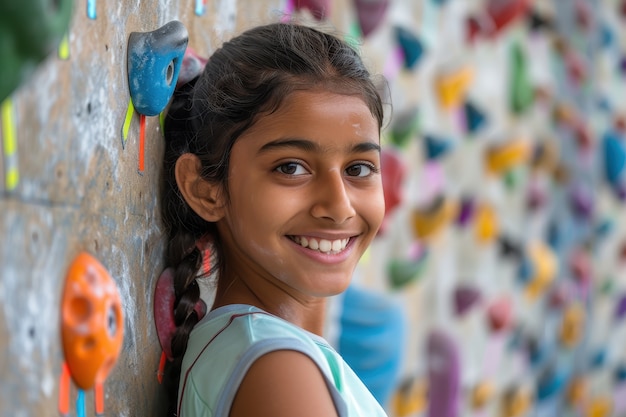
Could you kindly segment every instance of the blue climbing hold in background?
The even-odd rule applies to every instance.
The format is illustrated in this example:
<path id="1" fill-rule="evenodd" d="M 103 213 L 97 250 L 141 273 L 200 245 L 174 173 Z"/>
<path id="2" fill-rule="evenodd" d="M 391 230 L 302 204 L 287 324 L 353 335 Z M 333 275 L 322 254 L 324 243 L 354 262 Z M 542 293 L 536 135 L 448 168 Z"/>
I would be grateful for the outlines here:
<path id="1" fill-rule="evenodd" d="M 624 175 L 624 171 L 626 166 L 626 148 L 619 134 L 614 131 L 608 131 L 603 135 L 602 142 L 602 147 L 604 163 L 604 172 L 606 180 L 614 187 L 618 186 Z"/>
<path id="2" fill-rule="evenodd" d="M 387 404 L 399 380 L 400 368 L 406 333 L 406 320 L 401 306 L 390 298 L 380 294 L 356 287 L 352 284 L 344 294 L 340 322 L 341 330 L 338 342 L 338 351 L 371 392 L 380 404 Z"/>
<path id="3" fill-rule="evenodd" d="M 452 144 L 451 140 L 443 137 L 427 134 L 424 136 L 425 146 L 425 150 L 426 156 L 429 160 L 433 160 L 438 159 L 446 155 L 452 148 Z"/>
<path id="4" fill-rule="evenodd" d="M 418 63 L 424 52 L 424 48 L 420 40 L 412 32 L 405 28 L 396 25 L 395 29 L 395 33 L 397 41 L 403 52 L 404 56 L 404 67 L 410 70 L 414 68 Z"/>
<path id="5" fill-rule="evenodd" d="M 486 122 L 486 116 L 474 103 L 470 101 L 466 101 L 464 104 L 464 108 L 466 121 L 466 126 L 467 132 L 471 134 L 477 132 Z"/>

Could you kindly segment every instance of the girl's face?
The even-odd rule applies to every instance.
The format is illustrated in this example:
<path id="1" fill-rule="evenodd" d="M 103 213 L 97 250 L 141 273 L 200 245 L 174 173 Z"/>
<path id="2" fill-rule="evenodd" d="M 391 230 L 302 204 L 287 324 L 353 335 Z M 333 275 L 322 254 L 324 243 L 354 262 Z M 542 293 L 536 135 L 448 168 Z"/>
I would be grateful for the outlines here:
<path id="1" fill-rule="evenodd" d="M 347 288 L 358 261 L 376 234 L 384 216 L 384 201 L 380 170 L 379 125 L 361 98 L 322 91 L 298 91 L 291 94 L 275 113 L 261 117 L 233 146 L 230 162 L 228 183 L 230 199 L 218 227 L 225 248 L 228 278 L 243 280 L 255 293 L 278 292 L 300 300 L 335 295 Z"/>

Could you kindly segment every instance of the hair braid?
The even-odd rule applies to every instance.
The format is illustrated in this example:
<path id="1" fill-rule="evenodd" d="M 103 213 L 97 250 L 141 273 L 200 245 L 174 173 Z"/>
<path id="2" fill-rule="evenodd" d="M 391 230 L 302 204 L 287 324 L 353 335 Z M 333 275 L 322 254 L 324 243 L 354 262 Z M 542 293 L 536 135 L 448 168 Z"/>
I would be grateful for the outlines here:
<path id="1" fill-rule="evenodd" d="M 166 387 L 169 398 L 168 416 L 176 415 L 176 400 L 182 359 L 186 349 L 190 333 L 199 318 L 194 308 L 200 297 L 200 290 L 196 278 L 202 263 L 202 253 L 196 246 L 196 237 L 188 230 L 180 229 L 176 231 L 171 231 L 172 237 L 169 242 L 168 251 L 168 262 L 174 270 L 173 282 L 175 298 L 174 303 L 174 320 L 176 328 L 171 340 L 171 350 L 173 359 L 168 365 L 167 370 Z"/>

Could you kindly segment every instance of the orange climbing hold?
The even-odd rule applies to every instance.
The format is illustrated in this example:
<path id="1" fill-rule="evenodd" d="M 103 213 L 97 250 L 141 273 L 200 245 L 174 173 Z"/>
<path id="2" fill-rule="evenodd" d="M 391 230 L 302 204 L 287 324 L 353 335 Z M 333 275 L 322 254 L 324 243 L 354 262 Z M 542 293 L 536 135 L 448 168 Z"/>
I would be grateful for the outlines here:
<path id="1" fill-rule="evenodd" d="M 502 411 L 501 415 L 504 417 L 516 417 L 524 415 L 529 409 L 532 403 L 531 396 L 529 390 L 519 387 L 508 389 L 503 397 L 502 406 Z"/>
<path id="2" fill-rule="evenodd" d="M 499 175 L 504 174 L 514 167 L 521 164 L 525 163 L 530 160 L 532 153 L 532 148 L 528 140 L 521 139 L 516 139 L 505 143 L 492 146 L 487 150 L 486 157 L 486 167 L 488 172 L 492 174 Z"/>
<path id="3" fill-rule="evenodd" d="M 566 347 L 571 348 L 578 344 L 583 335 L 584 329 L 584 324 L 586 316 L 583 306 L 578 303 L 573 303 L 568 306 L 563 315 L 559 336 L 561 343 Z"/>
<path id="4" fill-rule="evenodd" d="M 586 408 L 584 415 L 586 417 L 606 417 L 610 416 L 613 411 L 613 403 L 611 399 L 605 396 L 599 396 L 592 399 Z"/>
<path id="5" fill-rule="evenodd" d="M 471 402 L 473 409 L 478 410 L 483 408 L 494 396 L 496 391 L 494 386 L 490 381 L 485 380 L 479 382 L 473 387 L 471 397 Z"/>
<path id="6" fill-rule="evenodd" d="M 393 407 L 396 417 L 406 417 L 421 413 L 426 408 L 428 387 L 426 381 L 422 379 L 411 379 L 402 384 L 393 397 Z"/>
<path id="7" fill-rule="evenodd" d="M 61 308 L 62 339 L 65 357 L 72 377 L 77 386 L 84 390 L 91 389 L 94 385 L 103 383 L 116 362 L 121 349 L 123 338 L 123 316 L 120 298 L 116 284 L 102 264 L 92 256 L 83 252 L 78 255 L 71 265 L 67 273 Z"/>
<path id="8" fill-rule="evenodd" d="M 532 265 L 533 274 L 526 288 L 526 294 L 530 299 L 535 300 L 548 289 L 549 285 L 553 282 L 558 272 L 558 260 L 556 255 L 548 245 L 542 241 L 538 240 L 530 243 L 528 247 L 528 256 Z"/>
<path id="9" fill-rule="evenodd" d="M 464 103 L 467 92 L 474 78 L 474 72 L 472 68 L 466 66 L 452 71 L 442 73 L 438 75 L 435 81 L 435 88 L 441 107 L 445 110 L 450 110 L 458 107 Z"/>
<path id="10" fill-rule="evenodd" d="M 421 207 L 413 210 L 413 227 L 416 236 L 421 239 L 428 239 L 436 236 L 450 224 L 456 216 L 458 211 L 458 204 L 442 196 L 438 196 L 428 207 Z"/>
<path id="11" fill-rule="evenodd" d="M 500 230 L 498 216 L 493 206 L 488 203 L 482 203 L 477 207 L 474 222 L 474 230 L 477 241 L 481 244 L 488 244 L 494 241 L 498 237 Z"/>

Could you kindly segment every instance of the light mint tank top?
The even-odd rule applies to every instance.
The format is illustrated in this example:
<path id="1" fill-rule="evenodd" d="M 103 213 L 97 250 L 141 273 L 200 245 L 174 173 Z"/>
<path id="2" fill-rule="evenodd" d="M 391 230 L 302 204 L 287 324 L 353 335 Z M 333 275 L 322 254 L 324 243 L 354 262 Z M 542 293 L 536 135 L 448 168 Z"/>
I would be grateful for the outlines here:
<path id="1" fill-rule="evenodd" d="M 322 338 L 253 306 L 245 305 L 230 305 L 213 310 L 193 328 L 183 360 L 180 379 L 178 417 L 228 417 L 231 405 L 239 386 L 252 363 L 262 355 L 275 350 L 295 350 L 307 355 L 317 364 L 324 376 L 336 408 L 340 417 L 386 417 L 385 412 L 362 382 L 336 351 Z"/>

